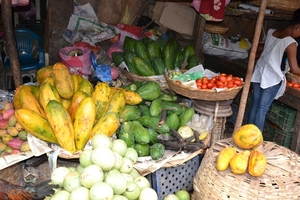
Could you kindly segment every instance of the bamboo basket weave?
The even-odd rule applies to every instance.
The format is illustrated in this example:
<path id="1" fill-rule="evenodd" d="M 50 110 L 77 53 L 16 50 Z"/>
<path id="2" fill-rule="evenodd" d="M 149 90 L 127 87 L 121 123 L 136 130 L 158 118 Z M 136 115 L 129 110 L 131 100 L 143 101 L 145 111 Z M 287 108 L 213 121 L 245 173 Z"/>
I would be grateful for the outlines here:
<path id="1" fill-rule="evenodd" d="M 259 199 L 264 200 L 289 200 L 300 199 L 300 159 L 296 153 L 284 147 L 278 145 L 272 142 L 268 142 L 264 141 L 262 145 L 258 148 L 267 156 L 267 167 L 263 176 L 259 177 L 253 177 L 246 172 L 241 175 L 234 175 L 231 171 L 229 166 L 227 170 L 220 172 L 215 168 L 217 156 L 221 149 L 227 146 L 234 146 L 232 138 L 228 138 L 217 142 L 209 149 L 206 152 L 199 168 L 193 180 L 193 185 L 194 191 L 192 195 L 192 200 L 203 200 L 220 199 L 224 200 L 228 199 L 245 200 L 251 199 L 255 200 Z"/>
<path id="2" fill-rule="evenodd" d="M 207 89 L 208 90 L 203 90 L 182 85 L 177 84 L 176 82 L 172 80 L 165 74 L 164 75 L 165 79 L 170 89 L 176 93 L 189 98 L 194 99 L 210 101 L 221 101 L 234 99 L 243 87 L 244 86 L 240 86 L 220 91 L 213 90 Z"/>
<path id="3" fill-rule="evenodd" d="M 275 9 L 276 10 L 293 11 L 298 10 L 296 9 L 300 8 L 300 0 L 268 0 L 267 3 L 267 8 Z M 261 2 L 260 0 L 253 0 L 248 2 L 256 6 L 260 6 Z"/>
<path id="4" fill-rule="evenodd" d="M 165 79 L 163 75 L 151 76 L 140 76 L 136 74 L 129 72 L 126 70 L 121 69 L 121 73 L 128 79 L 131 81 L 140 81 L 138 82 L 147 81 L 153 81 L 158 82 L 162 89 L 168 89 L 168 84 L 167 84 Z"/>

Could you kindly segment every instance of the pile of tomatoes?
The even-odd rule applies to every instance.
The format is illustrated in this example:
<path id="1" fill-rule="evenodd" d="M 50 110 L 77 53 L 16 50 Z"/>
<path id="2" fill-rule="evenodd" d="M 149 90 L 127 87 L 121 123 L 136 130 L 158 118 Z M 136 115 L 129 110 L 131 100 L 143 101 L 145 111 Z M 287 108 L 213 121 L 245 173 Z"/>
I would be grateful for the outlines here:
<path id="1" fill-rule="evenodd" d="M 295 81 L 287 81 L 287 86 L 289 86 L 295 89 L 296 89 L 300 90 L 300 83 L 299 83 Z"/>
<path id="2" fill-rule="evenodd" d="M 232 88 L 243 85 L 243 79 L 239 77 L 236 77 L 231 74 L 229 74 L 221 73 L 220 75 L 212 77 L 212 78 L 205 77 L 205 76 L 196 80 L 196 85 L 198 89 L 210 89 L 219 88 L 223 88 L 227 89 Z"/>

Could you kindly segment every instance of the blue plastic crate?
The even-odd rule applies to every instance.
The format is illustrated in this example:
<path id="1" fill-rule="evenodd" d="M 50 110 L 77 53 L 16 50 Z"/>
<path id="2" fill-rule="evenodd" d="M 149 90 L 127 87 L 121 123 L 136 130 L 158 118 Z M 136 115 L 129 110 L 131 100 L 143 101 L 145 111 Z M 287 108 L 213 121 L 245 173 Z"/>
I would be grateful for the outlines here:
<path id="1" fill-rule="evenodd" d="M 161 168 L 154 172 L 146 176 L 150 183 L 152 188 L 156 191 L 158 195 L 158 199 L 162 200 L 166 195 L 175 193 L 179 190 L 182 189 L 188 191 L 192 191 L 193 189 L 193 179 L 197 172 L 200 165 L 200 159 L 201 155 L 199 155 L 186 162 L 185 164 L 175 167 L 165 168 Z"/>

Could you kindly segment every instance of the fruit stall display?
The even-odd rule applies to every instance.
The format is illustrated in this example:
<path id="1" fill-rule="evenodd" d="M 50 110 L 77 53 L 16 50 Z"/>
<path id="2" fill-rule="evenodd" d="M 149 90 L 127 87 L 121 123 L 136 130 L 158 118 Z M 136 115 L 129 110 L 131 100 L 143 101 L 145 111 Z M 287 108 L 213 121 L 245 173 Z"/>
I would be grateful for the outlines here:
<path id="1" fill-rule="evenodd" d="M 252 124 L 245 124 L 238 129 L 233 133 L 233 137 L 216 142 L 205 154 L 198 171 L 194 178 L 194 191 L 191 199 L 221 199 L 225 198 L 242 199 L 299 199 L 298 191 L 299 187 L 298 183 L 299 175 L 299 159 L 296 153 L 284 147 L 271 142 L 264 141 L 262 133 L 257 127 Z"/>

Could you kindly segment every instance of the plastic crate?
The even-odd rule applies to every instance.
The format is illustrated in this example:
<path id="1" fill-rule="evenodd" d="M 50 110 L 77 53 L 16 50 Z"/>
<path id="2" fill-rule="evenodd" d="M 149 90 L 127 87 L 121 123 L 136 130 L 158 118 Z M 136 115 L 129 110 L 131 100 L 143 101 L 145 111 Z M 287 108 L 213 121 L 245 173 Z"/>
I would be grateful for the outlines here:
<path id="1" fill-rule="evenodd" d="M 198 155 L 193 158 L 185 163 L 185 164 L 175 167 L 165 168 L 161 168 L 154 172 L 146 176 L 150 183 L 152 188 L 157 192 L 158 198 L 158 199 L 162 199 L 167 195 L 176 193 L 178 190 L 182 189 L 188 191 L 192 191 L 193 189 L 193 179 L 197 172 L 200 165 L 200 156 L 202 159 L 202 155 Z"/>
<path id="2" fill-rule="evenodd" d="M 288 149 L 290 146 L 290 145 L 292 138 L 293 133 L 292 132 L 288 132 L 280 129 L 280 127 L 273 123 L 269 121 L 266 121 L 264 127 L 263 132 L 263 136 L 264 140 L 269 141 L 275 142 L 276 144 L 287 147 Z"/>
<path id="3" fill-rule="evenodd" d="M 267 111 L 266 119 L 272 122 L 277 125 L 283 130 L 288 132 L 292 132 L 294 130 L 295 120 L 297 112 L 297 110 L 287 105 L 275 100 L 272 104 L 268 112 Z"/>

